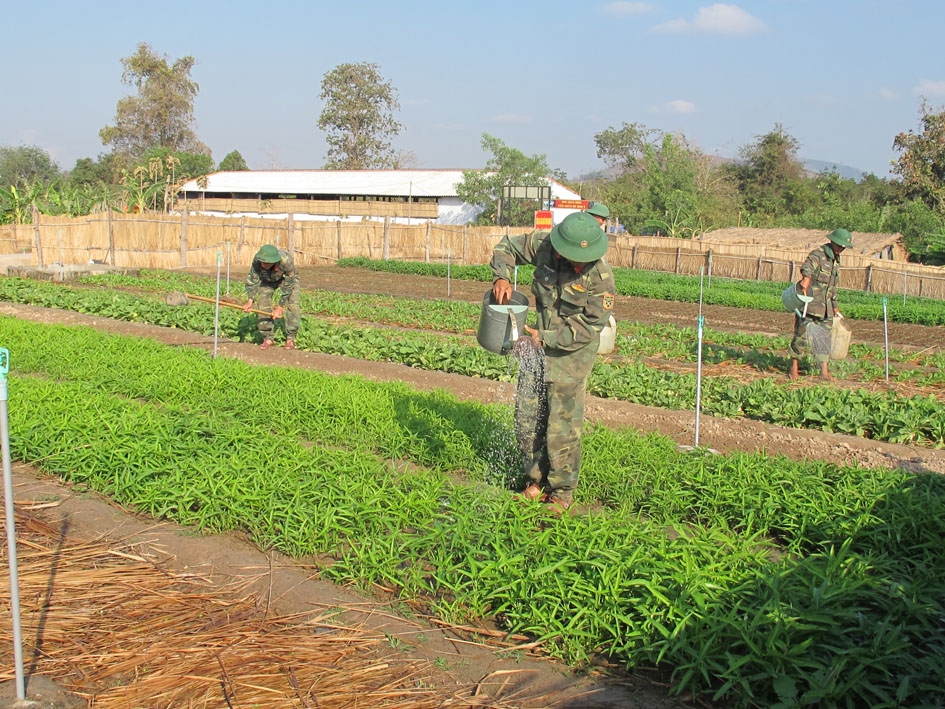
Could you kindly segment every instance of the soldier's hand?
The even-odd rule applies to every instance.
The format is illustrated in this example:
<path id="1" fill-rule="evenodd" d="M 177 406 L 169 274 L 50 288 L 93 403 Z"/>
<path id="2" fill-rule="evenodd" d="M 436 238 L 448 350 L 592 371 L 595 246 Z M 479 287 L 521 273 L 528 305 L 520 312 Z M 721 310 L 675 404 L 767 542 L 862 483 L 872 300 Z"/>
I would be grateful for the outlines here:
<path id="1" fill-rule="evenodd" d="M 281 305 L 277 305 L 272 308 L 272 314 L 273 318 L 278 319 L 282 317 L 285 309 Z"/>
<path id="2" fill-rule="evenodd" d="M 492 292 L 496 303 L 501 305 L 510 302 L 513 290 L 510 281 L 503 279 L 499 279 L 494 282 Z"/>
<path id="3" fill-rule="evenodd" d="M 243 311 L 247 313 L 249 313 L 252 309 L 253 303 L 253 299 L 249 299 L 243 307 Z"/>
<path id="4" fill-rule="evenodd" d="M 531 328 L 526 325 L 525 328 L 527 335 L 529 335 L 533 345 L 537 349 L 541 349 L 541 343 L 538 329 Z"/>

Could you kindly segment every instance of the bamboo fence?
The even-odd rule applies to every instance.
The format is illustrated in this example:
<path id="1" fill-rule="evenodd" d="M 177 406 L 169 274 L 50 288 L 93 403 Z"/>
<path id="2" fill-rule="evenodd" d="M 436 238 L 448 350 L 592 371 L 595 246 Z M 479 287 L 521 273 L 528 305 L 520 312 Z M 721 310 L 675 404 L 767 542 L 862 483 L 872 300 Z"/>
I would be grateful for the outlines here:
<path id="1" fill-rule="evenodd" d="M 189 269 L 216 266 L 225 258 L 227 264 L 247 267 L 261 245 L 270 243 L 293 252 L 297 266 L 323 265 L 351 257 L 472 265 L 489 263 L 494 245 L 505 235 L 521 232 L 521 228 L 444 225 L 425 220 L 414 225 L 385 221 L 301 220 L 290 214 L 284 218 L 220 217 L 195 214 L 125 214 L 105 212 L 75 218 L 34 214 L 33 224 L 0 226 L 0 254 L 31 254 L 33 267 L 41 268 L 101 262 L 117 268 Z M 799 270 L 809 251 L 749 244 L 722 244 L 670 238 L 612 235 L 607 258 L 613 266 L 678 274 L 784 283 L 800 279 Z M 847 251 L 842 260 L 840 287 L 878 293 L 945 299 L 945 268 L 871 258 Z"/>

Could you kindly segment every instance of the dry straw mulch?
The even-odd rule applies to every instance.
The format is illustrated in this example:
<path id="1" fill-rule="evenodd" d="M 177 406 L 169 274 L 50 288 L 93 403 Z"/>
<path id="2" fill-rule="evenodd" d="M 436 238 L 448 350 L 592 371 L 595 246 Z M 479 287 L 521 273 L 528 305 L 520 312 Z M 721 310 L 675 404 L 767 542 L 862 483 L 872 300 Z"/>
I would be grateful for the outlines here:
<path id="1" fill-rule="evenodd" d="M 463 692 L 437 690 L 428 676 L 429 663 L 380 657 L 384 636 L 331 622 L 332 612 L 267 618 L 254 596 L 240 594 L 239 589 L 219 589 L 203 579 L 171 573 L 129 549 L 102 542 L 62 539 L 59 531 L 31 512 L 17 509 L 16 526 L 23 652 L 26 675 L 42 674 L 87 700 L 96 709 L 139 707 L 374 707 L 423 709 L 427 707 L 513 707 L 511 695 L 502 699 L 503 678 L 489 677 Z M 0 584 L 0 637 L 12 638 L 9 583 Z M 14 680 L 13 647 L 8 641 L 0 650 L 0 682 Z M 5 574 L 9 568 L 4 544 L 2 558 Z"/>

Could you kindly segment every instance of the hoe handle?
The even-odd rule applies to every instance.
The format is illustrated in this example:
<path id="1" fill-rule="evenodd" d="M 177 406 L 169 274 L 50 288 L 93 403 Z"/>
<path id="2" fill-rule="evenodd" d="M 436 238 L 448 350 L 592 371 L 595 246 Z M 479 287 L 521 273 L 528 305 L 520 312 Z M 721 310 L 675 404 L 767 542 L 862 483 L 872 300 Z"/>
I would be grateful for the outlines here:
<path id="1" fill-rule="evenodd" d="M 190 294 L 186 294 L 188 298 L 209 303 L 218 303 L 223 306 L 235 308 L 243 310 L 243 306 L 239 304 L 222 301 L 218 301 L 214 299 Z M 255 313 L 266 316 L 272 317 L 272 313 L 270 312 L 254 309 L 250 309 L 249 312 Z"/>

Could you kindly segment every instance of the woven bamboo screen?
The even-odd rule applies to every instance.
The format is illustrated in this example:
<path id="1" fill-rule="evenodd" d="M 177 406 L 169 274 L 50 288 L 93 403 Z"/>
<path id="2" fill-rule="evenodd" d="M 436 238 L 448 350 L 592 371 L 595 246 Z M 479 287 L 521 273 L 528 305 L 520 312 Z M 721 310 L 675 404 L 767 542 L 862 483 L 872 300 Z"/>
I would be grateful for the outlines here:
<path id="1" fill-rule="evenodd" d="M 218 217 L 189 214 L 180 215 L 104 213 L 75 218 L 38 215 L 35 224 L 0 227 L 0 252 L 17 253 L 30 250 L 38 267 L 58 263 L 73 265 L 99 260 L 121 268 L 156 268 L 173 269 L 216 266 L 221 255 L 231 264 L 248 266 L 259 247 L 270 243 L 294 253 L 298 266 L 320 265 L 351 257 L 475 265 L 489 263 L 493 247 L 503 236 L 525 231 L 521 229 L 443 225 L 427 221 L 414 224 L 395 223 L 390 220 L 320 221 L 285 218 Z M 609 262 L 616 267 L 783 283 L 799 278 L 799 269 L 809 252 L 750 245 L 726 245 L 668 238 L 623 236 L 610 236 Z M 849 251 L 842 256 L 841 287 L 875 292 L 945 299 L 945 268 L 869 258 Z"/>

